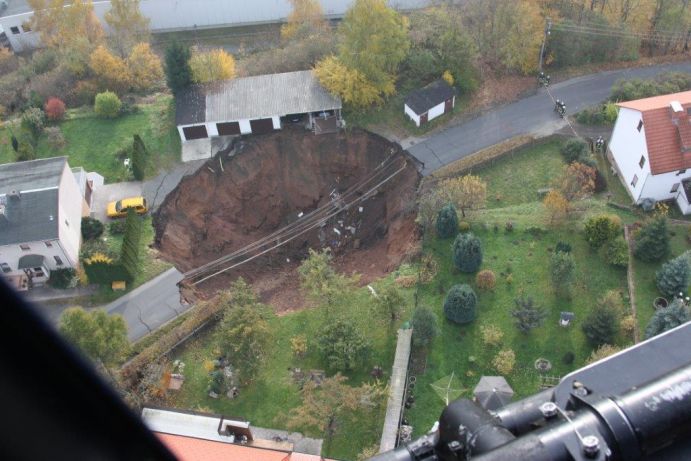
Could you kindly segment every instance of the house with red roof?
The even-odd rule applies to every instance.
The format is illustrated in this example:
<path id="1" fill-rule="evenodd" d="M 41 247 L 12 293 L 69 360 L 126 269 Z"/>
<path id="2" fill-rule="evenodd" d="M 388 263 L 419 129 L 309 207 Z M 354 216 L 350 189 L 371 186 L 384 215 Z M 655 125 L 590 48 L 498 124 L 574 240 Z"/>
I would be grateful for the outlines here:
<path id="1" fill-rule="evenodd" d="M 640 204 L 649 198 L 654 201 L 675 200 L 683 214 L 691 214 L 691 91 L 684 92 L 618 103 L 619 111 L 608 148 L 608 157 L 634 203 Z"/>

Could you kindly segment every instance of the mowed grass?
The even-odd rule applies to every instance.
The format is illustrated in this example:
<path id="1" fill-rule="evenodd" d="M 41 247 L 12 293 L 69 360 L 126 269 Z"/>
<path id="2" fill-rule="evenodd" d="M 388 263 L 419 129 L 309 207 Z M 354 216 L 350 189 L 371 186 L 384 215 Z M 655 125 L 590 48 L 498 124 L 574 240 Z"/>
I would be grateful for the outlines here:
<path id="1" fill-rule="evenodd" d="M 431 240 L 425 250 L 439 262 L 440 270 L 436 279 L 421 289 L 420 300 L 436 312 L 441 322 L 442 333 L 434 342 L 427 356 L 426 365 L 413 369 L 417 376 L 415 391 L 416 403 L 405 415 L 414 426 L 416 434 L 421 434 L 430 428 L 444 407 L 444 402 L 429 385 L 453 373 L 459 378 L 464 397 L 470 397 L 481 376 L 499 374 L 490 363 L 499 349 L 512 349 L 516 355 L 516 368 L 506 378 L 516 393 L 516 399 L 538 392 L 539 374 L 534 367 L 535 360 L 542 357 L 549 360 L 554 368 L 546 374 L 559 377 L 584 364 L 591 351 L 581 330 L 581 324 L 601 296 L 608 290 L 616 290 L 626 294 L 626 276 L 624 270 L 608 267 L 590 249 L 582 237 L 567 230 L 551 232 L 536 238 L 519 227 L 512 232 L 485 230 L 475 222 L 472 230 L 481 238 L 484 250 L 483 269 L 492 269 L 497 277 L 497 287 L 492 291 L 481 291 L 475 285 L 475 274 L 463 274 L 456 271 L 451 260 L 451 240 Z M 460 326 L 446 320 L 443 313 L 443 302 L 446 293 L 454 284 L 467 283 L 474 288 L 478 296 L 477 319 L 468 326 Z M 576 276 L 570 296 L 557 296 L 551 286 L 549 268 L 549 259 L 556 244 L 559 240 L 571 243 L 576 264 Z M 520 333 L 515 327 L 510 312 L 514 305 L 514 299 L 522 294 L 532 297 L 537 304 L 546 308 L 549 314 L 543 325 L 527 334 Z M 501 347 L 488 347 L 483 344 L 480 331 L 482 325 L 493 324 L 503 330 L 504 336 Z M 558 325 L 561 310 L 576 313 L 575 319 L 567 329 Z M 574 363 L 565 363 L 564 358 L 569 351 L 575 355 Z M 472 355 L 477 359 L 473 364 L 469 359 Z M 513 280 L 510 284 L 506 279 L 510 274 Z"/>
<path id="2" fill-rule="evenodd" d="M 174 121 L 175 109 L 172 97 L 165 95 L 158 95 L 151 104 L 139 104 L 136 113 L 122 115 L 115 119 L 104 119 L 99 117 L 89 108 L 82 108 L 68 111 L 67 119 L 55 125 L 59 127 L 66 141 L 66 147 L 54 150 L 49 144 L 45 135 L 40 138 L 37 150 L 37 158 L 46 158 L 67 155 L 71 168 L 80 166 L 89 171 L 94 171 L 104 176 L 108 183 L 133 179 L 130 173 L 123 164 L 124 157 L 119 153 L 124 149 L 132 146 L 133 134 L 140 134 L 148 150 L 150 158 L 148 171 L 152 174 L 179 161 L 180 155 L 180 141 Z M 17 158 L 11 146 L 11 131 L 18 135 L 19 127 L 17 122 L 0 128 L 0 163 L 14 162 Z"/>
<path id="3" fill-rule="evenodd" d="M 272 334 L 272 340 L 257 378 L 248 387 L 241 387 L 239 397 L 233 400 L 223 397 L 218 399 L 208 398 L 207 391 L 209 376 L 203 362 L 213 360 L 221 354 L 216 348 L 213 329 L 199 336 L 171 356 L 171 360 L 180 359 L 185 363 L 185 383 L 179 393 L 170 395 L 167 404 L 179 408 L 214 412 L 249 420 L 253 426 L 286 429 L 286 416 L 290 411 L 301 404 L 301 397 L 298 386 L 291 379 L 290 368 L 299 368 L 306 372 L 313 369 L 326 370 L 328 376 L 333 375 L 316 351 L 317 336 L 325 317 L 320 309 L 314 308 L 271 318 L 269 323 Z M 384 367 L 388 381 L 396 345 L 396 328 L 401 324 L 391 325 L 384 321 L 378 321 L 372 310 L 372 299 L 368 289 L 358 289 L 353 302 L 343 312 L 357 320 L 359 329 L 368 337 L 372 344 L 372 354 L 368 362 L 352 372 L 345 373 L 350 385 L 357 386 L 373 380 L 369 374 L 375 364 Z M 334 458 L 353 460 L 364 447 L 378 444 L 383 426 L 385 405 L 376 410 L 362 409 L 339 423 L 338 432 L 331 444 L 324 443 L 322 455 Z M 308 352 L 304 358 L 293 357 L 289 339 L 301 334 L 308 338 Z M 324 434 L 310 427 L 295 428 L 307 436 L 324 438 Z M 405 292 L 410 306 L 412 296 L 411 292 Z"/>
<path id="4" fill-rule="evenodd" d="M 635 276 L 634 280 L 636 288 L 635 293 L 636 302 L 637 318 L 641 340 L 645 338 L 645 329 L 647 325 L 654 313 L 653 302 L 657 297 L 664 297 L 657 288 L 655 274 L 660 268 L 664 262 L 678 256 L 691 249 L 691 246 L 686 238 L 687 234 L 687 226 L 683 225 L 668 225 L 668 230 L 670 237 L 670 252 L 668 257 L 658 262 L 644 262 L 634 258 L 634 272 Z M 685 294 L 689 293 L 688 288 Z"/>

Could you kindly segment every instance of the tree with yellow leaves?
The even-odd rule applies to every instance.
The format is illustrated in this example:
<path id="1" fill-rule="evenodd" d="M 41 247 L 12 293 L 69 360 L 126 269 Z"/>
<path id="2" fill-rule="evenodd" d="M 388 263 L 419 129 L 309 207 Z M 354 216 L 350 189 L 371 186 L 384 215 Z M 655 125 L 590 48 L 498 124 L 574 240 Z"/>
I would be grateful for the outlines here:
<path id="1" fill-rule="evenodd" d="M 213 49 L 208 51 L 194 51 L 190 60 L 190 65 L 192 73 L 192 80 L 196 83 L 205 83 L 231 79 L 236 76 L 235 63 L 234 57 L 222 49 Z"/>
<path id="2" fill-rule="evenodd" d="M 131 77 L 132 86 L 138 90 L 149 90 L 158 82 L 162 80 L 163 76 L 163 70 L 160 58 L 152 51 L 148 43 L 143 42 L 134 46 L 128 58 L 127 63 Z"/>
<path id="3" fill-rule="evenodd" d="M 469 175 L 445 180 L 440 184 L 439 188 L 448 200 L 456 206 L 461 212 L 464 218 L 466 215 L 466 211 L 485 207 L 487 190 L 486 184 L 479 176 Z"/>
<path id="4" fill-rule="evenodd" d="M 89 67 L 94 74 L 99 84 L 105 89 L 121 92 L 128 89 L 131 81 L 130 72 L 124 60 L 114 55 L 104 46 L 100 45 L 91 53 Z"/>
<path id="5" fill-rule="evenodd" d="M 549 216 L 549 224 L 555 224 L 562 221 L 567 214 L 569 206 L 569 202 L 559 190 L 550 190 L 545 197 L 543 204 Z"/>
<path id="6" fill-rule="evenodd" d="M 146 41 L 149 34 L 149 19 L 142 15 L 139 6 L 140 0 L 110 0 L 110 10 L 104 14 L 104 18 L 111 30 L 111 41 L 113 49 L 124 58 L 137 43 Z"/>
<path id="7" fill-rule="evenodd" d="M 344 103 L 357 108 L 367 107 L 373 104 L 379 104 L 383 101 L 379 90 L 368 81 L 364 74 L 354 69 L 349 68 L 342 64 L 336 56 L 330 56 L 317 63 L 314 71 L 321 84 L 331 93 L 340 97 Z"/>
<path id="8" fill-rule="evenodd" d="M 292 12 L 287 16 L 287 21 L 281 28 L 281 38 L 285 41 L 302 38 L 306 38 L 316 33 L 320 33 L 329 29 L 329 23 L 325 20 L 322 8 L 318 0 L 289 0 L 292 6 Z"/>
<path id="9" fill-rule="evenodd" d="M 33 11 L 33 15 L 29 22 L 32 29 L 38 32 L 44 45 L 61 49 L 69 48 L 74 42 L 84 38 L 94 45 L 100 43 L 103 37 L 103 31 L 99 21 L 93 10 L 93 4 L 91 0 L 26 0 Z"/>
<path id="10" fill-rule="evenodd" d="M 571 201 L 585 198 L 591 195 L 595 189 L 596 169 L 578 162 L 574 162 L 567 167 L 561 179 L 561 191 L 566 200 Z"/>

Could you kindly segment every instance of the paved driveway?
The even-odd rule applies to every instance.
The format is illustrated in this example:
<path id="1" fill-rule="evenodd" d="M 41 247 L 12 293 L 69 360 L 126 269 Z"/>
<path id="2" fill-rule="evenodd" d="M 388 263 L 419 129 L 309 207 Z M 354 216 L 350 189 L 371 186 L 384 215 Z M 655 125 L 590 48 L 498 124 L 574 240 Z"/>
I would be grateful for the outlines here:
<path id="1" fill-rule="evenodd" d="M 553 111 L 553 104 L 546 91 L 542 89 L 537 94 L 488 112 L 479 117 L 426 138 L 408 148 L 409 152 L 424 164 L 423 174 L 428 174 L 445 165 L 482 149 L 519 135 L 530 134 L 544 136 L 554 133 L 563 127 L 565 123 Z M 611 88 L 615 81 L 624 78 L 649 78 L 663 72 L 672 71 L 691 72 L 691 62 L 603 72 L 572 79 L 551 86 L 550 90 L 555 98 L 565 100 L 569 114 L 573 114 L 585 108 L 603 101 L 609 96 Z"/>
<path id="2" fill-rule="evenodd" d="M 94 218 L 98 219 L 104 223 L 110 222 L 106 215 L 106 207 L 109 202 L 118 200 L 129 197 L 137 196 L 141 196 L 143 187 L 142 182 L 136 181 L 131 182 L 127 182 L 108 184 L 96 188 L 93 194 L 91 213 Z"/>

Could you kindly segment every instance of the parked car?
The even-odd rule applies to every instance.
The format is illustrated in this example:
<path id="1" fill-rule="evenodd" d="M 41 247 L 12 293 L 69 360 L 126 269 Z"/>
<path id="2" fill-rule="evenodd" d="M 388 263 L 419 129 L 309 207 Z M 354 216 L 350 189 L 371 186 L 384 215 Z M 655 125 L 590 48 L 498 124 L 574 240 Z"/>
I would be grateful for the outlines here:
<path id="1" fill-rule="evenodd" d="M 147 200 L 143 197 L 140 196 L 136 197 L 132 197 L 123 199 L 118 201 L 110 202 L 107 206 L 107 216 L 111 218 L 118 218 L 127 216 L 128 209 L 133 208 L 137 214 L 144 214 L 148 211 Z"/>

